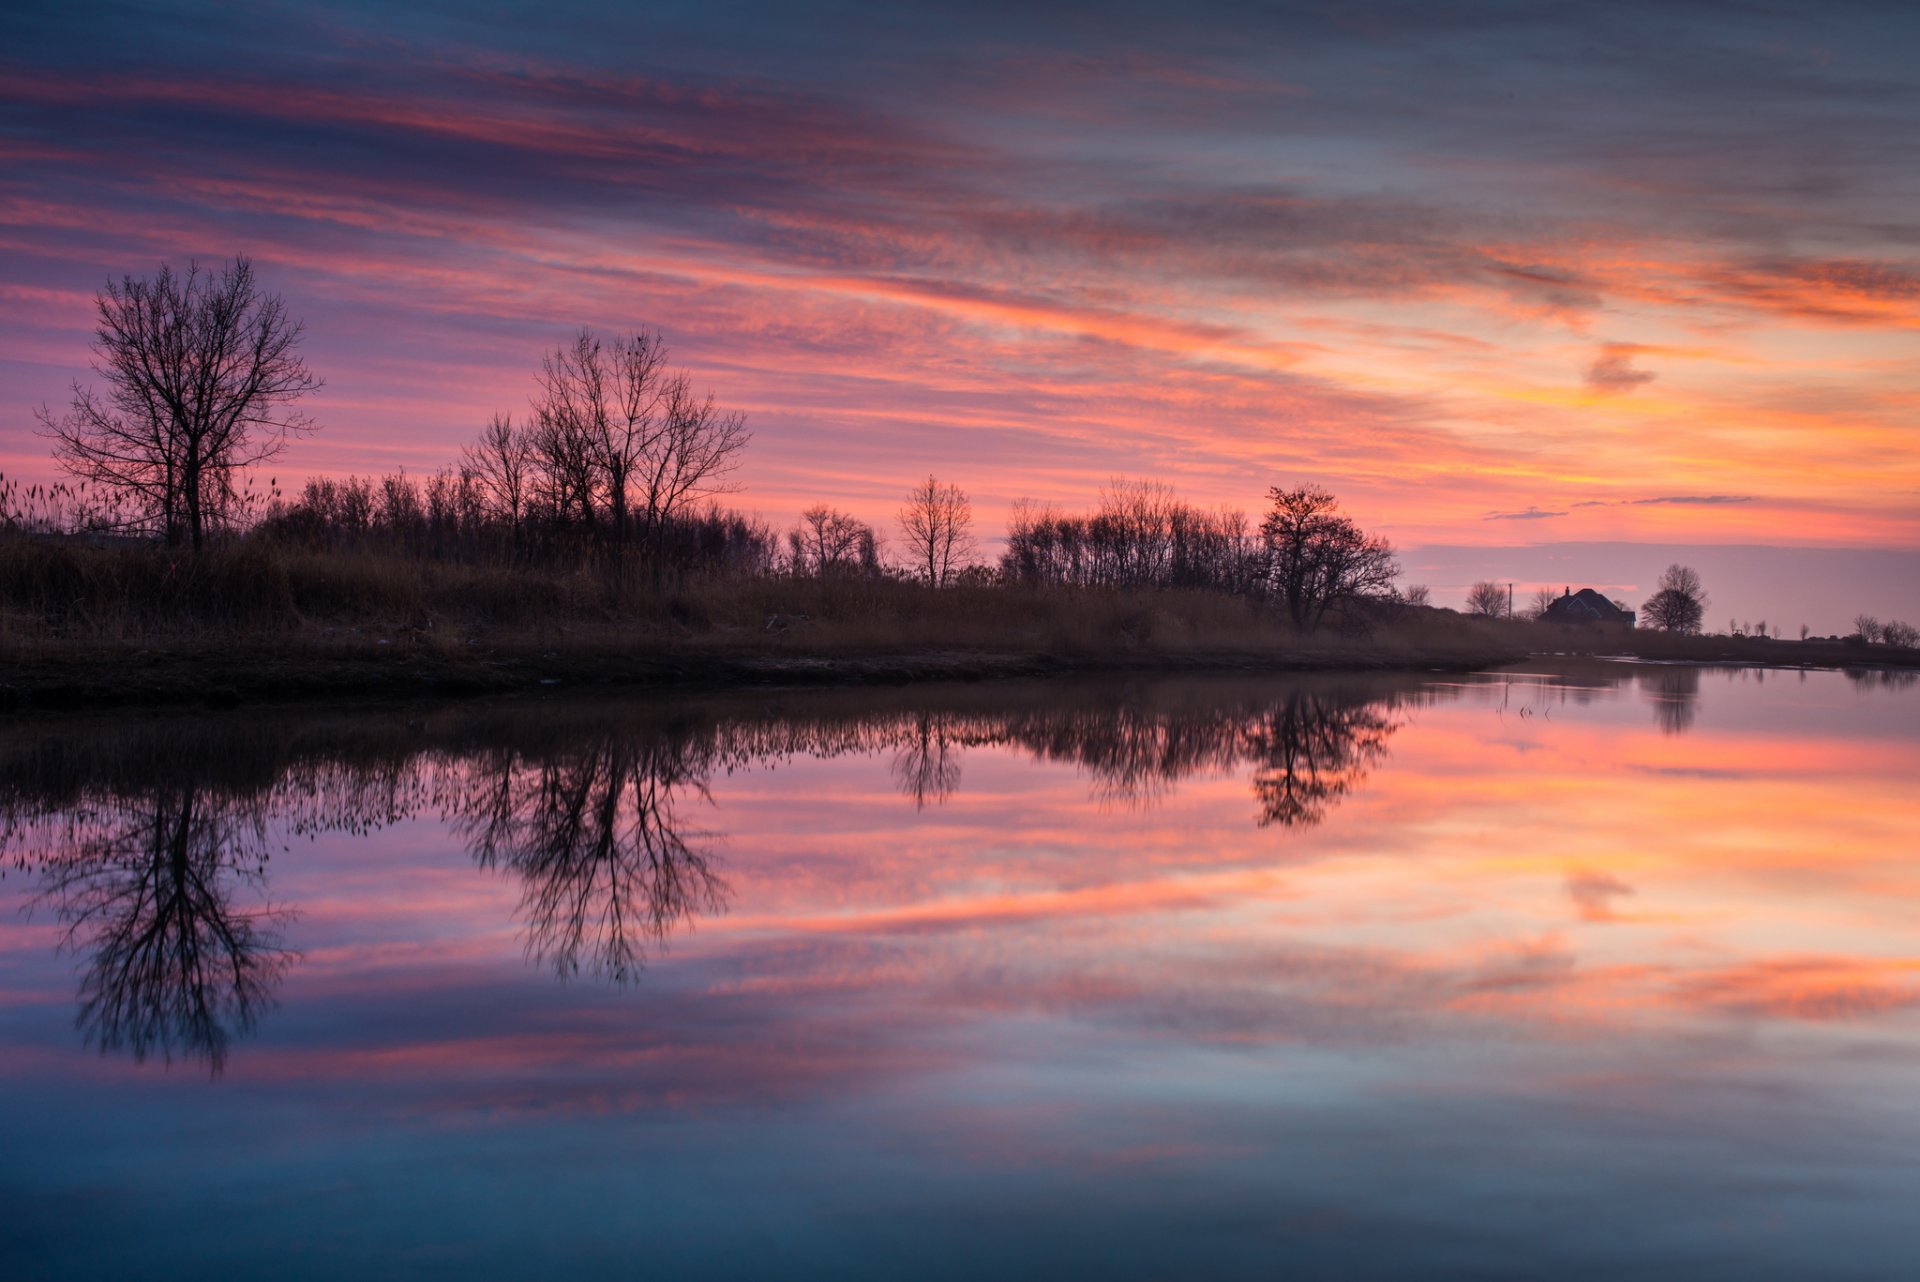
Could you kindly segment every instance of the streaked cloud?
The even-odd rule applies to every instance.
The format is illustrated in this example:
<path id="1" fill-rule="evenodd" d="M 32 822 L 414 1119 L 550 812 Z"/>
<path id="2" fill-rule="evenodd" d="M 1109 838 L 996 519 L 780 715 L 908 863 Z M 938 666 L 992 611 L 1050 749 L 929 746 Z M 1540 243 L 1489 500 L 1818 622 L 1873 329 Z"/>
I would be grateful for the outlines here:
<path id="1" fill-rule="evenodd" d="M 1662 6 L 1658 24 L 1582 7 L 1380 5 L 1366 24 L 1299 7 L 1069 17 L 945 4 L 887 16 L 850 4 L 807 15 L 750 3 L 641 15 L 584 4 L 498 12 L 488 23 L 353 4 L 237 13 L 176 2 L 99 25 L 55 5 L 11 11 L 0 52 L 0 468 L 19 476 L 48 469 L 29 411 L 85 371 L 90 293 L 111 273 L 248 251 L 308 322 L 323 433 L 284 461 L 290 474 L 438 466 L 494 411 L 523 404 L 540 351 L 579 325 L 660 327 L 703 380 L 755 422 L 745 501 L 777 519 L 822 498 L 884 521 L 902 477 L 933 467 L 967 485 L 990 526 L 1023 494 L 1077 502 L 1114 474 L 1155 474 L 1204 502 L 1256 505 L 1267 484 L 1315 478 L 1403 545 L 1480 537 L 1488 523 L 1550 520 L 1560 538 L 1918 547 L 1920 240 L 1909 176 L 1920 168 L 1920 86 L 1908 59 L 1917 19 L 1871 6 L 1729 17 L 1712 3 Z"/>

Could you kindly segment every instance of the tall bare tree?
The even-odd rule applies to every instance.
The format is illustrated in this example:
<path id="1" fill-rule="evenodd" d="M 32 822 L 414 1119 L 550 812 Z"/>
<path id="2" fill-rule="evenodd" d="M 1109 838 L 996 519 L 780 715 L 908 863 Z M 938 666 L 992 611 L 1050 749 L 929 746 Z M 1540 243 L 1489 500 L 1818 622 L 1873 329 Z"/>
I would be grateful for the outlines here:
<path id="1" fill-rule="evenodd" d="M 711 395 L 697 396 L 686 373 L 669 371 L 666 346 L 658 334 L 645 329 L 607 343 L 583 328 L 570 343 L 545 356 L 532 415 L 536 462 L 554 514 L 598 533 L 604 514 L 606 533 L 615 543 L 633 539 L 643 545 L 659 573 L 667 528 L 702 501 L 727 490 L 727 479 L 750 440 L 743 414 L 718 410 Z"/>
<path id="2" fill-rule="evenodd" d="M 915 572 L 924 576 L 929 585 L 938 589 L 948 584 L 959 563 L 972 555 L 976 546 L 972 531 L 972 516 L 969 498 L 957 485 L 940 483 L 931 473 L 923 484 L 914 486 L 898 516 Z"/>
<path id="3" fill-rule="evenodd" d="M 120 278 L 97 295 L 93 369 L 107 383 L 104 393 L 74 381 L 69 409 L 59 417 L 43 406 L 37 416 L 60 464 L 71 474 L 122 497 L 138 514 L 139 523 L 161 530 L 169 544 L 202 548 L 206 530 L 229 516 L 238 498 L 240 473 L 280 453 L 290 437 L 315 430 L 315 423 L 292 407 L 299 398 L 321 386 L 298 353 L 304 327 L 289 316 L 281 296 L 259 291 L 250 260 L 241 256 L 217 272 L 192 263 L 183 275 L 164 264 L 152 279 Z"/>
<path id="4" fill-rule="evenodd" d="M 510 529 L 517 532 L 528 513 L 535 461 L 533 437 L 527 429 L 515 427 L 510 416 L 496 413 L 477 441 L 463 452 L 462 467 L 472 474 L 481 490 L 485 503 L 497 517 L 506 519 Z"/>
<path id="5" fill-rule="evenodd" d="M 659 546 L 670 523 L 686 515 L 696 504 L 732 489 L 729 478 L 751 438 L 742 413 L 718 410 L 711 394 L 696 396 L 689 377 L 682 371 L 664 379 L 659 394 L 656 429 L 636 457 L 633 471 L 636 522 L 659 570 Z"/>
<path id="6" fill-rule="evenodd" d="M 612 410 L 611 399 L 612 379 L 601 341 L 589 330 L 582 329 L 570 343 L 543 355 L 538 391 L 532 406 L 532 433 L 545 505 L 559 521 L 577 521 L 588 532 L 595 530 L 602 484 L 600 448 Z"/>

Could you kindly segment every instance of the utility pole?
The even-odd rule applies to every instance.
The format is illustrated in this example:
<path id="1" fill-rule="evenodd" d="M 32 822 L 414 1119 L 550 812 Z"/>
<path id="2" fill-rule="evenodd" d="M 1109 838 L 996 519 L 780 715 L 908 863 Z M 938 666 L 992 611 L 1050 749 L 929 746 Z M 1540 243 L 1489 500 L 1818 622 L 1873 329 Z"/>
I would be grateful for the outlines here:
<path id="1" fill-rule="evenodd" d="M 1507 616 L 1510 620 L 1513 616 L 1513 595 L 1514 585 L 1510 580 L 1509 587 L 1509 596 Z"/>

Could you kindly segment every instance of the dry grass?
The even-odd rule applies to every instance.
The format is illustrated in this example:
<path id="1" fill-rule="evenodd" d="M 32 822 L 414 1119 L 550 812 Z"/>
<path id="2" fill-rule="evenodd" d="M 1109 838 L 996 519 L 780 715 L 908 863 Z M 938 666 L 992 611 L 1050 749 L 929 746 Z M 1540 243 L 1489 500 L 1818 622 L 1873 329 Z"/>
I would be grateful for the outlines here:
<path id="1" fill-rule="evenodd" d="M 404 644 L 407 649 L 602 649 L 830 657 L 958 650 L 1049 655 L 1069 659 L 1215 655 L 1353 657 L 1375 665 L 1410 657 L 1453 656 L 1463 661 L 1511 650 L 1495 626 L 1438 612 L 1411 612 L 1363 631 L 1332 629 L 1301 637 L 1269 611 L 1242 599 L 1202 592 L 1071 591 L 967 586 L 937 591 L 895 579 L 778 577 L 695 580 L 657 591 L 638 567 L 490 568 L 386 555 L 306 552 L 245 543 L 196 556 L 149 547 L 100 547 L 28 539 L 0 540 L 0 649 L 13 657 L 160 647 L 329 653 Z"/>
<path id="2" fill-rule="evenodd" d="M 937 591 L 889 578 L 739 578 L 689 581 L 658 592 L 638 567 L 579 564 L 540 568 L 470 565 L 391 555 L 297 551 L 253 541 L 195 556 L 149 547 L 101 547 L 28 538 L 0 539 L 0 658 L 8 670 L 0 701 L 46 703 L 45 690 L 65 690 L 64 704 L 182 698 L 229 683 L 248 697 L 368 690 L 500 688 L 537 681 L 758 680 L 872 680 L 1102 667 L 1484 667 L 1536 653 L 1628 654 L 1689 662 L 1920 664 L 1920 653 L 1869 647 L 1632 632 L 1591 632 L 1422 609 L 1379 611 L 1363 625 L 1298 634 L 1271 611 L 1244 599 L 1205 592 L 1030 589 L 966 586 Z"/>

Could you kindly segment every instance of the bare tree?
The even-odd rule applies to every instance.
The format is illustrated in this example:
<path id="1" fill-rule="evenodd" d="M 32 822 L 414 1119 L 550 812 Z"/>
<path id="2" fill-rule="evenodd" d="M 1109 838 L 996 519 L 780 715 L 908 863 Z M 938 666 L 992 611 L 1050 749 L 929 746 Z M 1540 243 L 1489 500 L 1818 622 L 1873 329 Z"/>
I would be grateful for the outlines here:
<path id="1" fill-rule="evenodd" d="M 878 570 L 878 541 L 872 528 L 854 517 L 823 505 L 816 505 L 802 513 L 800 522 L 788 535 L 795 573 L 821 577 L 857 570 L 871 573 Z"/>
<path id="2" fill-rule="evenodd" d="M 42 434 L 52 439 L 54 456 L 70 474 L 126 498 L 144 522 L 161 530 L 169 544 L 202 548 L 206 529 L 230 516 L 241 495 L 237 479 L 244 470 L 279 454 L 291 436 L 316 430 L 312 421 L 291 407 L 300 397 L 322 386 L 297 353 L 304 327 L 288 315 L 281 296 L 259 292 L 250 260 L 242 256 L 216 273 L 191 262 L 184 276 L 164 265 L 150 281 L 126 276 L 97 295 L 93 369 L 108 385 L 103 394 L 75 380 L 69 410 L 59 417 L 43 406 L 38 413 Z"/>
<path id="3" fill-rule="evenodd" d="M 1430 604 L 1431 593 L 1429 587 L 1423 584 L 1413 584 L 1400 592 L 1401 600 L 1406 604 L 1412 606 L 1425 607 Z"/>
<path id="4" fill-rule="evenodd" d="M 1352 519 L 1337 514 L 1337 500 L 1326 490 L 1310 484 L 1287 492 L 1275 487 L 1270 492 L 1272 506 L 1260 529 L 1267 552 L 1269 581 L 1296 626 L 1311 632 L 1334 605 L 1387 594 L 1399 569 L 1386 540 L 1365 534 Z"/>
<path id="5" fill-rule="evenodd" d="M 1663 574 L 1655 594 L 1643 605 L 1642 616 L 1649 625 L 1671 632 L 1694 634 L 1701 630 L 1706 609 L 1710 603 L 1699 574 L 1691 568 L 1677 564 L 1670 565 Z"/>
<path id="6" fill-rule="evenodd" d="M 599 338 L 583 328 L 570 344 L 543 355 L 538 392 L 532 406 L 533 444 L 539 463 L 546 504 L 557 519 L 578 521 L 590 533 L 595 527 L 602 482 L 602 447 L 613 410 L 611 400 L 612 376 Z"/>
<path id="7" fill-rule="evenodd" d="M 510 416 L 496 413 L 477 441 L 463 452 L 462 465 L 472 473 L 493 512 L 507 521 L 510 528 L 517 532 L 528 511 L 534 463 L 534 442 L 528 430 L 514 427 Z"/>
<path id="8" fill-rule="evenodd" d="M 718 410 L 711 394 L 696 396 L 685 372 L 666 378 L 660 392 L 657 431 L 650 435 L 634 460 L 635 514 L 643 541 L 648 545 L 658 574 L 661 562 L 659 544 L 668 526 L 702 502 L 730 490 L 729 477 L 751 439 L 742 413 Z"/>
<path id="9" fill-rule="evenodd" d="M 644 546 L 658 575 L 663 569 L 666 529 L 703 501 L 728 490 L 726 479 L 750 440 L 743 414 L 719 411 L 711 395 L 697 397 L 686 374 L 668 372 L 666 345 L 657 333 L 643 330 L 607 343 L 583 328 L 570 344 L 545 355 L 534 405 L 534 446 L 551 507 L 562 519 L 576 518 L 590 532 L 599 532 L 599 512 L 604 511 L 606 532 L 617 543 L 632 537 Z"/>
<path id="10" fill-rule="evenodd" d="M 930 474 L 924 483 L 914 486 L 898 516 L 915 572 L 923 575 L 929 585 L 938 589 L 949 583 L 957 564 L 973 554 L 976 545 L 971 530 L 972 515 L 968 496 L 954 484 L 941 484 Z"/>
<path id="11" fill-rule="evenodd" d="M 662 412 L 669 380 L 665 368 L 666 349 L 658 333 L 642 330 L 625 339 L 616 338 L 609 347 L 612 404 L 597 424 L 595 444 L 598 464 L 603 475 L 614 539 L 627 539 L 630 489 L 637 475 L 644 476 L 652 459 L 660 453 L 667 428 Z"/>
<path id="12" fill-rule="evenodd" d="M 1125 588 L 1201 588 L 1241 595 L 1259 595 L 1267 586 L 1268 559 L 1264 543 L 1252 534 L 1245 513 L 1228 509 L 1210 512 L 1181 501 L 1163 483 L 1115 480 L 1103 489 L 1098 508 L 1089 515 L 1070 514 L 1021 500 L 1014 504 L 1000 566 L 1003 580 L 1039 586 Z"/>
<path id="13" fill-rule="evenodd" d="M 1550 588 L 1543 587 L 1536 590 L 1527 608 L 1525 617 L 1537 621 L 1545 616 L 1557 598 Z"/>
<path id="14" fill-rule="evenodd" d="M 1504 617 L 1507 612 L 1509 593 L 1506 587 L 1494 581 L 1480 581 L 1472 585 L 1466 599 L 1467 610 L 1470 614 L 1487 617 Z"/>
<path id="15" fill-rule="evenodd" d="M 1920 629 L 1903 621 L 1890 620 L 1881 625 L 1880 638 L 1883 643 L 1889 646 L 1904 648 L 1915 648 L 1920 642 Z"/>
<path id="16" fill-rule="evenodd" d="M 1863 613 L 1854 619 L 1854 632 L 1864 641 L 1870 644 L 1881 640 L 1882 626 L 1876 617 Z"/>

